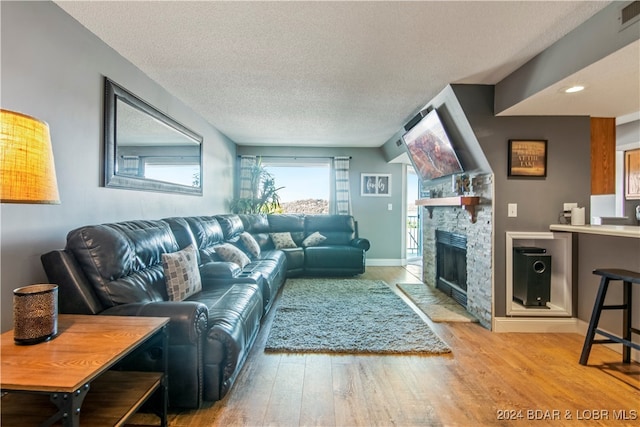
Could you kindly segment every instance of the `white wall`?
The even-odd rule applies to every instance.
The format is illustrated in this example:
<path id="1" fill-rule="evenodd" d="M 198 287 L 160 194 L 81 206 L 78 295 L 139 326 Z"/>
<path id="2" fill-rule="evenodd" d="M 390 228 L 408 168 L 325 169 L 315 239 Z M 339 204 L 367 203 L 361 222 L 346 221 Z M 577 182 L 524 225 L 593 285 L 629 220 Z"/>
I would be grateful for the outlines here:
<path id="1" fill-rule="evenodd" d="M 64 246 L 67 232 L 82 225 L 133 219 L 154 219 L 178 215 L 200 215 L 226 212 L 228 200 L 232 197 L 235 160 L 235 144 L 70 17 L 52 2 L 4 2 L 0 4 L 1 22 L 1 84 L 0 103 L 3 109 L 19 111 L 48 122 L 50 126 L 61 200 L 61 205 L 25 205 L 1 204 L 0 209 L 0 291 L 1 330 L 5 331 L 12 328 L 12 288 L 47 281 L 40 262 L 40 254 Z M 103 188 L 101 184 L 103 155 L 102 150 L 103 80 L 105 75 L 202 136 L 204 162 L 203 185 L 203 197 Z"/>

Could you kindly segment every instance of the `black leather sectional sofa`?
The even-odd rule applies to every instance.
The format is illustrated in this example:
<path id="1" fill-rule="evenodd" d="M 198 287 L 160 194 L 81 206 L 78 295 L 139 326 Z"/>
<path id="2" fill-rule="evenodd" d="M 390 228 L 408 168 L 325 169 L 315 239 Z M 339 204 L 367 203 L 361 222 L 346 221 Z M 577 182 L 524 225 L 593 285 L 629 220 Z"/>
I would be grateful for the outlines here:
<path id="1" fill-rule="evenodd" d="M 287 277 L 306 275 L 336 276 L 362 274 L 365 268 L 365 253 L 369 248 L 369 241 L 358 237 L 357 224 L 352 216 L 332 215 L 228 215 L 175 217 L 159 220 L 140 220 L 81 227 L 68 233 L 65 249 L 52 251 L 43 255 L 41 259 L 49 281 L 59 285 L 59 309 L 62 313 L 169 317 L 169 403 L 172 407 L 199 408 L 203 400 L 212 401 L 221 399 L 231 388 L 258 334 L 264 315 L 268 312 Z M 195 247 L 201 290 L 182 300 L 170 300 L 162 255 L 183 253 L 191 246 Z M 150 348 L 135 358 L 136 369 L 158 370 L 157 349 Z"/>

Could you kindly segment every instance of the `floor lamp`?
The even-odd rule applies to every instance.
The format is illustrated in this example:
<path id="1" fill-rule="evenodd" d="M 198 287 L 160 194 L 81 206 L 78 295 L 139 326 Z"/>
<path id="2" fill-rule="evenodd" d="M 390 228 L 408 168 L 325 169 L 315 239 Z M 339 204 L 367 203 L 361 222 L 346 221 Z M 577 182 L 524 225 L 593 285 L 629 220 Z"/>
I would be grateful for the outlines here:
<path id="1" fill-rule="evenodd" d="M 0 203 L 38 204 L 60 204 L 48 124 L 35 118 L 16 112 L 0 109 Z M 57 298 L 58 286 L 51 284 L 37 284 L 13 289 L 13 300 L 14 343 L 19 344 L 34 344 L 52 339 L 57 335 L 57 321 L 58 303 Z"/>

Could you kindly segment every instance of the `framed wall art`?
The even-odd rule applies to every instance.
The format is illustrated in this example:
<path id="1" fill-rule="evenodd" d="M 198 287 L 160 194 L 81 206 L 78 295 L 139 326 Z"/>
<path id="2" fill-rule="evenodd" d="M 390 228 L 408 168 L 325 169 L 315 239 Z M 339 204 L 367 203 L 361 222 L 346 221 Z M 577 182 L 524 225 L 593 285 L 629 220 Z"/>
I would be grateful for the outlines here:
<path id="1" fill-rule="evenodd" d="M 546 177 L 547 171 L 547 140 L 523 140 L 510 139 L 508 146 L 508 177 Z"/>
<path id="2" fill-rule="evenodd" d="M 640 149 L 635 149 L 624 152 L 624 175 L 625 197 L 626 200 L 640 200 Z"/>
<path id="3" fill-rule="evenodd" d="M 362 173 L 361 176 L 361 196 L 380 196 L 387 197 L 391 196 L 391 174 Z"/>

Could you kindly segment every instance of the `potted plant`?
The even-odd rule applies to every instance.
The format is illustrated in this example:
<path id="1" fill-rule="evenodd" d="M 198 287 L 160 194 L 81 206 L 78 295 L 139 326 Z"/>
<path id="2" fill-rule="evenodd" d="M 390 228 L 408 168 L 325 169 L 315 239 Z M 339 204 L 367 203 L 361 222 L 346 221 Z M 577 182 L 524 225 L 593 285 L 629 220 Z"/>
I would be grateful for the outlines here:
<path id="1" fill-rule="evenodd" d="M 266 170 L 261 161 L 260 157 L 252 167 L 250 175 L 251 189 L 252 196 L 245 198 L 237 198 L 232 200 L 230 204 L 230 210 L 234 213 L 277 213 L 280 209 L 280 198 L 277 192 L 285 187 L 276 187 L 275 182 L 275 178 Z"/>

